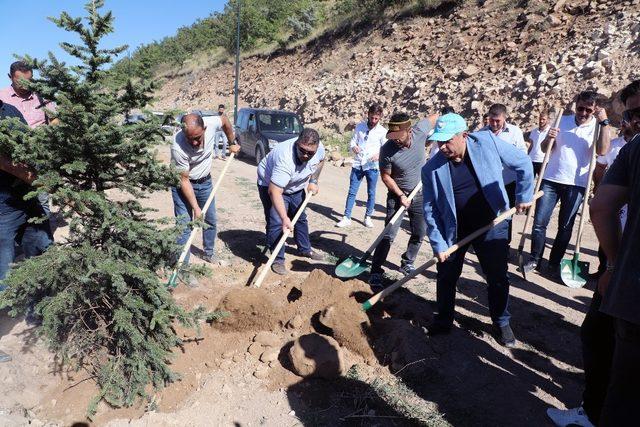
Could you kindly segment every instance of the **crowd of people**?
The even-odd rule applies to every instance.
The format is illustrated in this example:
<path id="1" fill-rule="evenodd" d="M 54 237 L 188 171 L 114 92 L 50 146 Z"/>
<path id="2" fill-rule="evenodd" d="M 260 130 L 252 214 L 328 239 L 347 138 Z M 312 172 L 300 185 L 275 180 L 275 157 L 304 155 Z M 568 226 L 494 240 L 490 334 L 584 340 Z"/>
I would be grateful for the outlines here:
<path id="1" fill-rule="evenodd" d="M 374 292 L 389 284 L 382 267 L 403 221 L 390 222 L 402 210 L 409 218 L 410 238 L 400 261 L 400 273 L 411 276 L 425 235 L 437 260 L 436 300 L 437 312 L 428 330 L 430 336 L 449 333 L 454 323 L 456 287 L 468 249 L 473 248 L 487 283 L 489 313 L 499 342 L 506 347 L 516 346 L 516 337 L 510 325 L 508 261 L 512 230 L 512 220 L 500 222 L 451 254 L 447 250 L 457 242 L 486 225 L 511 208 L 523 214 L 533 207 L 536 176 L 544 193 L 535 205 L 530 258 L 522 267 L 525 272 L 536 269 L 559 281 L 559 266 L 569 244 L 578 208 L 588 201 L 590 164 L 594 148 L 599 156 L 595 177 L 596 191 L 589 211 L 600 245 L 600 266 L 593 276 L 599 282 L 582 327 L 585 386 L 582 406 L 567 410 L 551 408 L 547 413 L 556 425 L 608 426 L 629 425 L 640 397 L 635 388 L 640 379 L 640 315 L 636 307 L 640 300 L 640 81 L 636 80 L 621 90 L 620 99 L 625 106 L 618 138 L 612 139 L 612 125 L 596 91 L 578 92 L 571 112 L 561 118 L 558 128 L 552 126 L 548 108 L 538 110 L 538 126 L 526 134 L 510 121 L 507 106 L 496 103 L 490 107 L 479 130 L 470 131 L 467 121 L 450 107 L 417 121 L 404 112 L 394 112 L 385 123 L 381 105 L 371 104 L 364 120 L 355 127 L 349 147 L 354 159 L 347 192 L 344 214 L 335 226 L 346 229 L 355 225 L 352 218 L 358 190 L 363 179 L 367 182 L 367 199 L 362 225 L 372 228 L 378 177 L 387 189 L 384 234 L 373 254 L 369 283 Z M 264 207 L 266 246 L 273 251 L 284 232 L 293 232 L 299 256 L 321 261 L 324 257 L 311 247 L 308 217 L 302 212 L 294 225 L 291 221 L 307 197 L 318 192 L 326 152 L 317 131 L 306 127 L 298 137 L 280 143 L 257 165 L 257 196 Z M 213 159 L 225 157 L 227 152 L 236 153 L 240 150 L 230 122 L 220 104 L 218 116 L 184 115 L 171 147 L 171 161 L 180 175 L 178 186 L 171 188 L 175 217 L 184 230 L 177 243 L 184 245 L 190 232 L 190 219 L 203 219 L 203 260 L 215 262 L 216 217 L 215 202 L 203 214 L 202 210 L 213 189 L 211 172 Z M 25 257 L 38 256 L 53 243 L 48 196 L 23 200 L 35 178 L 33 170 L 0 156 L 0 287 L 20 249 Z M 10 66 L 10 86 L 0 90 L 0 118 L 15 117 L 31 127 L 55 125 L 56 104 L 21 86 L 22 79 L 31 80 L 33 70 L 20 60 Z M 547 263 L 543 263 L 547 226 L 559 201 L 558 228 Z M 270 269 L 278 275 L 288 274 L 282 247 Z M 0 350 L 0 363 L 12 358 Z M 28 218 L 41 217 L 46 221 L 32 224 Z M 185 280 L 186 285 L 198 286 L 196 279 Z M 548 149 L 548 163 L 542 163 Z"/>

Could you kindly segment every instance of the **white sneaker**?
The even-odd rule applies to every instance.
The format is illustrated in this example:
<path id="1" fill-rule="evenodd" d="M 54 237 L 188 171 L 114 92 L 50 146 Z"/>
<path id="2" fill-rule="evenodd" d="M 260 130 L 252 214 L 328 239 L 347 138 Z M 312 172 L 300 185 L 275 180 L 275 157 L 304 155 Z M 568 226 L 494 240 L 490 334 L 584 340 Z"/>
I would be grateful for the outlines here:
<path id="1" fill-rule="evenodd" d="M 336 227 L 343 228 L 348 226 L 351 225 L 351 219 L 345 216 L 336 224 Z"/>
<path id="2" fill-rule="evenodd" d="M 557 427 L 565 427 L 569 425 L 573 426 L 590 427 L 595 427 L 589 420 L 582 407 L 572 408 L 573 409 L 562 410 L 555 408 L 551 408 L 547 409 L 547 415 Z"/>
<path id="3" fill-rule="evenodd" d="M 374 225 L 373 224 L 371 217 L 367 216 L 365 216 L 364 223 L 365 227 L 369 228 L 373 228 Z"/>

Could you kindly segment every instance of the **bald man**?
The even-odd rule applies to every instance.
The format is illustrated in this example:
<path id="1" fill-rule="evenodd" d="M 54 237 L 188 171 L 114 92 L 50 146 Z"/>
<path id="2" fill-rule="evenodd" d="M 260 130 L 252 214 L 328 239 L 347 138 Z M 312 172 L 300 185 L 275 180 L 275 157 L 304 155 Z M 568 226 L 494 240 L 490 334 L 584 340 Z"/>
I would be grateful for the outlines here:
<path id="1" fill-rule="evenodd" d="M 211 117 L 206 127 L 201 115 L 195 114 L 188 114 L 183 117 L 181 125 L 182 129 L 176 135 L 171 150 L 171 162 L 180 173 L 180 186 L 172 188 L 172 196 L 174 204 L 174 212 L 179 224 L 184 226 L 184 230 L 178 240 L 179 245 L 185 245 L 191 229 L 186 225 L 190 219 L 203 217 L 201 211 L 212 190 L 211 170 L 215 137 L 218 132 L 224 132 L 229 141 L 236 141 L 231 123 L 225 115 Z M 216 216 L 214 199 L 204 216 L 204 221 L 207 226 L 203 231 L 204 260 L 208 262 L 215 262 L 214 248 L 216 233 Z M 237 153 L 241 147 L 237 143 L 229 146 L 231 153 Z M 196 282 L 191 279 L 190 286 L 197 286 Z"/>

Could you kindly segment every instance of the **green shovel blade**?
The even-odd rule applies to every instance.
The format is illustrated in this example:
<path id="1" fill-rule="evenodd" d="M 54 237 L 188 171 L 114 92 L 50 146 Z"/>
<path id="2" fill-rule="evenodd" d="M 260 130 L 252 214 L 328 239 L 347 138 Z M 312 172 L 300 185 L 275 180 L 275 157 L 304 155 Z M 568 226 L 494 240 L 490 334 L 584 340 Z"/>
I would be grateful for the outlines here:
<path id="1" fill-rule="evenodd" d="M 366 261 L 362 263 L 361 259 L 352 257 L 348 257 L 336 266 L 335 273 L 338 277 L 343 278 L 352 278 L 358 276 L 369 269 L 370 265 Z"/>
<path id="2" fill-rule="evenodd" d="M 586 284 L 589 272 L 589 263 L 584 261 L 579 261 L 576 255 L 573 259 L 561 259 L 560 270 L 561 278 L 564 284 L 571 288 L 581 288 Z"/>

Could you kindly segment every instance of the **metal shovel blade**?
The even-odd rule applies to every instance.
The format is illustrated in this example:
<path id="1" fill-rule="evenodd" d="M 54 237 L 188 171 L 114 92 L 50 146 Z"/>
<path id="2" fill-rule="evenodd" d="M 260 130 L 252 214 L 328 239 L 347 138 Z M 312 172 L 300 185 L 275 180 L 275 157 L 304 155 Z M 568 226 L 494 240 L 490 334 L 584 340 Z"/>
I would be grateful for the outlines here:
<path id="1" fill-rule="evenodd" d="M 526 272 L 524 267 L 525 261 L 523 252 L 519 252 L 518 256 L 519 268 L 524 280 L 526 281 L 527 279 Z"/>
<path id="2" fill-rule="evenodd" d="M 355 258 L 350 256 L 337 265 L 335 271 L 336 276 L 343 278 L 351 278 L 356 277 L 368 270 L 369 270 L 370 266 L 366 261 L 362 262 L 360 258 Z"/>
<path id="3" fill-rule="evenodd" d="M 584 261 L 579 261 L 576 256 L 572 259 L 562 259 L 560 266 L 560 273 L 563 283 L 570 288 L 582 288 L 587 282 L 589 271 L 589 263 Z"/>

